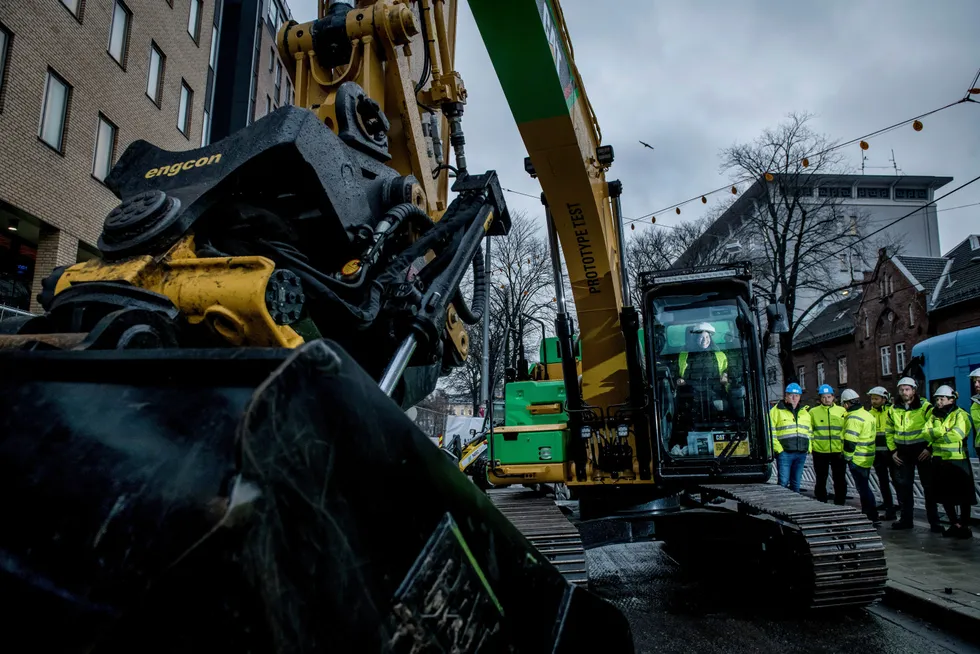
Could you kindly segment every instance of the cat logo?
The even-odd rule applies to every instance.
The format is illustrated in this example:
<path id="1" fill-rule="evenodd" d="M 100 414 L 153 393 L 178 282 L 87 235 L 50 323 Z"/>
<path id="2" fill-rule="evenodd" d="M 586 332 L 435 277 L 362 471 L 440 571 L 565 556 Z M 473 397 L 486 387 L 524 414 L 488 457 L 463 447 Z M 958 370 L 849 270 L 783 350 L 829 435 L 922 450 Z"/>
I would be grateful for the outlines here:
<path id="1" fill-rule="evenodd" d="M 206 166 L 219 162 L 222 156 L 220 153 L 207 157 L 202 157 L 196 160 L 192 159 L 184 162 L 175 163 L 170 165 L 152 169 L 146 172 L 144 176 L 147 179 L 165 175 L 172 177 L 184 171 L 199 167 Z"/>

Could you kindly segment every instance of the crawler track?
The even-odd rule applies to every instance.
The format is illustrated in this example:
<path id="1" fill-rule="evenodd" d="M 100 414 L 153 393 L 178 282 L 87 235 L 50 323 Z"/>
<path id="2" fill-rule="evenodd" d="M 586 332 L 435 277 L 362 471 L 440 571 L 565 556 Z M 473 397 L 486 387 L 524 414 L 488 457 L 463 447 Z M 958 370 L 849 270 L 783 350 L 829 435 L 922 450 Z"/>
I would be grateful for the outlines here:
<path id="1" fill-rule="evenodd" d="M 570 583 L 586 585 L 588 578 L 584 546 L 580 535 L 575 526 L 571 524 L 552 498 L 541 496 L 535 493 L 505 489 L 488 491 L 488 495 L 498 509 L 511 521 L 542 555 L 555 565 Z"/>
<path id="2" fill-rule="evenodd" d="M 887 573 L 884 546 L 875 528 L 867 518 L 853 507 L 829 505 L 800 495 L 782 486 L 757 484 L 700 486 L 703 491 L 733 500 L 753 512 L 771 516 L 800 534 L 801 559 L 808 562 L 813 574 L 807 587 L 811 595 L 807 600 L 811 608 L 869 605 L 884 595 Z"/>

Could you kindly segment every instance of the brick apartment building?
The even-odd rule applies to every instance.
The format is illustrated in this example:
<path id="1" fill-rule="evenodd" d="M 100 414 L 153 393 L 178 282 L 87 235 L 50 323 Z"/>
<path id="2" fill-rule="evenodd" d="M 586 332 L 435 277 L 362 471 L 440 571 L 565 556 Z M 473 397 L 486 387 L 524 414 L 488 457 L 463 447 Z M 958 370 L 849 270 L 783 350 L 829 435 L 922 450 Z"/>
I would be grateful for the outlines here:
<path id="1" fill-rule="evenodd" d="M 881 252 L 875 271 L 866 275 L 862 292 L 848 297 L 826 307 L 794 340 L 794 356 L 797 372 L 807 400 L 816 400 L 816 387 L 825 382 L 840 390 L 851 386 L 862 393 L 879 384 L 892 391 L 907 364 L 914 344 L 932 336 L 980 325 L 980 235 L 971 235 L 942 257 L 889 256 Z"/>
<path id="2" fill-rule="evenodd" d="M 34 310 L 41 280 L 57 265 L 72 264 L 96 255 L 95 245 L 105 216 L 119 201 L 102 182 L 127 145 L 140 138 L 166 149 L 183 152 L 207 142 L 216 50 L 212 48 L 221 23 L 214 0 L 5 0 L 0 3 L 0 278 L 0 304 Z"/>
<path id="3" fill-rule="evenodd" d="M 212 128 L 212 140 L 219 140 L 243 128 L 280 107 L 294 102 L 294 91 L 286 69 L 287 64 L 279 55 L 276 45 L 276 36 L 280 27 L 293 18 L 288 5 L 281 0 L 224 0 L 218 59 L 219 76 L 217 80 Z"/>

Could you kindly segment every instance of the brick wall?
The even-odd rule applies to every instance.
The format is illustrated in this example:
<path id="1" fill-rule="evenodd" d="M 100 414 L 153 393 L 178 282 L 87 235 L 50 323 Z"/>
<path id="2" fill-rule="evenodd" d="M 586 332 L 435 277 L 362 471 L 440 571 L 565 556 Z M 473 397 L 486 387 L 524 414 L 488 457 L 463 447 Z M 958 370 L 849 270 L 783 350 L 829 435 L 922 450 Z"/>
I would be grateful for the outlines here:
<path id="1" fill-rule="evenodd" d="M 132 141 L 141 138 L 167 149 L 179 151 L 200 147 L 202 116 L 215 0 L 204 0 L 199 43 L 195 43 L 187 31 L 190 0 L 127 0 L 132 16 L 125 70 L 106 52 L 114 4 L 113 0 L 81 0 L 80 21 L 58 0 L 0 0 L 0 23 L 13 34 L 0 117 L 0 199 L 92 246 L 96 243 L 105 215 L 118 203 L 114 195 L 91 175 L 97 122 L 100 111 L 118 127 L 113 163 Z M 48 66 L 72 86 L 63 153 L 56 152 L 38 139 L 37 133 Z M 157 107 L 145 93 L 151 38 L 166 55 L 161 106 Z M 182 78 L 194 90 L 189 137 L 177 130 L 178 105 Z M 51 261 L 41 259 L 44 247 L 39 247 L 35 281 L 49 273 Z M 55 250 L 64 258 L 64 245 Z"/>
<path id="2" fill-rule="evenodd" d="M 865 285 L 862 302 L 856 318 L 855 347 L 860 387 L 865 391 L 879 385 L 894 391 L 902 369 L 900 348 L 904 347 L 904 363 L 908 363 L 913 345 L 931 335 L 929 318 L 926 313 L 927 295 L 917 290 L 889 259 L 880 261 L 877 280 Z M 889 373 L 883 371 L 882 348 L 886 348 L 890 359 Z M 886 283 L 883 296 L 881 283 L 882 279 Z"/>
<path id="3" fill-rule="evenodd" d="M 259 57 L 256 84 L 255 105 L 252 120 L 257 120 L 267 115 L 267 98 L 271 99 L 271 105 L 273 112 L 276 108 L 293 103 L 293 93 L 287 91 L 287 87 L 291 89 L 291 85 L 285 63 L 280 57 L 268 19 L 268 10 L 264 9 L 262 26 L 259 32 Z M 277 97 L 275 88 L 276 62 L 281 66 L 281 79 L 280 92 Z"/>
<path id="4" fill-rule="evenodd" d="M 797 368 L 804 367 L 805 379 L 803 402 L 812 406 L 819 402 L 817 391 L 819 383 L 817 372 L 819 363 L 823 365 L 824 375 L 823 383 L 830 384 L 838 394 L 845 388 L 856 387 L 857 364 L 853 339 L 848 337 L 824 343 L 806 349 L 794 351 L 794 361 Z M 842 380 L 839 374 L 841 368 L 845 374 L 845 380 Z M 841 359 L 841 367 L 837 364 Z"/>
<path id="5" fill-rule="evenodd" d="M 930 318 L 930 335 L 941 334 L 973 327 L 980 325 L 980 302 L 975 300 L 960 303 L 936 312 Z"/>

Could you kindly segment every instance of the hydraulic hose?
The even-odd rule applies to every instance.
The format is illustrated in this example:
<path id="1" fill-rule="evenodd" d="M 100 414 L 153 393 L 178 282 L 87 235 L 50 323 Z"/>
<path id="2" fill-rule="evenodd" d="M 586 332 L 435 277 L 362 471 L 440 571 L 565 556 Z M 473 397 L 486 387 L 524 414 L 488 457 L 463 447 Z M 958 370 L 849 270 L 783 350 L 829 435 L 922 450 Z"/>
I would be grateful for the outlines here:
<path id="1" fill-rule="evenodd" d="M 452 300 L 457 313 L 464 324 L 471 325 L 477 324 L 483 317 L 487 287 L 485 272 L 485 266 L 482 245 L 479 245 L 473 260 L 474 288 L 472 305 L 477 308 L 476 312 L 470 309 L 463 296 L 461 288 L 457 287 Z"/>

